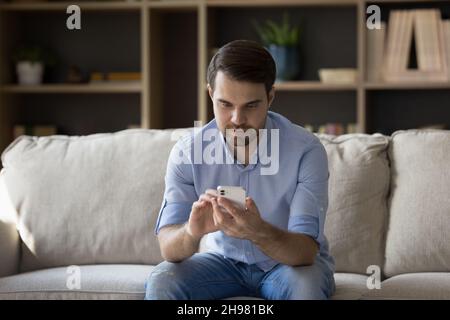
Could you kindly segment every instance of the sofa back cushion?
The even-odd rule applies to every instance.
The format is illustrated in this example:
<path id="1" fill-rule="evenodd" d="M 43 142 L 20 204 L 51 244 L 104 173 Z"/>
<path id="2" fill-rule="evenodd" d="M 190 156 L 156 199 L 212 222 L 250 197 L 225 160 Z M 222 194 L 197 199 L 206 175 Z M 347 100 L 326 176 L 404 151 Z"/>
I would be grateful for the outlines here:
<path id="1" fill-rule="evenodd" d="M 134 129 L 115 133 L 84 136 L 21 137 L 11 144 L 1 157 L 4 165 L 3 178 L 10 198 L 17 212 L 17 225 L 22 241 L 21 271 L 75 264 L 120 263 L 134 263 L 155 264 L 162 261 L 158 244 L 153 229 L 162 200 L 167 159 L 176 137 L 185 134 L 187 130 L 154 130 Z M 389 170 L 386 153 L 388 138 L 380 135 L 364 135 L 356 134 L 337 137 L 318 135 L 328 152 L 330 175 L 329 191 L 330 195 L 325 231 L 338 272 L 354 272 L 364 274 L 369 265 L 383 265 L 383 235 L 386 213 L 386 198 L 389 181 Z"/>
<path id="2" fill-rule="evenodd" d="M 10 199 L 3 177 L 3 169 L 0 173 L 0 262 L 0 278 L 15 274 L 19 271 L 20 238 L 16 228 L 16 219 L 17 213 Z"/>
<path id="3" fill-rule="evenodd" d="M 3 177 L 10 197 L 17 211 L 18 228 L 22 241 L 21 271 L 75 264 L 120 263 L 132 263 L 155 264 L 162 261 L 158 244 L 153 229 L 161 203 L 164 189 L 164 178 L 168 155 L 175 141 L 171 140 L 172 130 L 155 130 L 133 129 L 114 133 L 85 136 L 20 137 L 7 148 L 1 157 L 4 167 Z"/>
<path id="4" fill-rule="evenodd" d="M 386 275 L 391 276 L 402 273 L 423 272 L 450 272 L 450 163 L 450 131 L 420 130 L 409 130 L 394 133 L 389 150 L 389 156 L 391 160 L 391 178 L 390 217 L 389 228 L 387 233 L 385 270 Z"/>
<path id="5" fill-rule="evenodd" d="M 347 272 L 365 274 L 369 265 L 376 265 L 382 268 L 384 256 L 384 247 L 385 227 L 387 215 L 387 196 L 389 188 L 389 166 L 387 157 L 388 137 L 378 134 L 371 135 L 363 134 L 347 134 L 349 135 L 337 136 L 319 135 L 328 155 L 330 177 L 329 182 L 329 204 L 325 226 L 325 233 L 328 239 L 331 253 L 335 260 L 337 272 Z"/>

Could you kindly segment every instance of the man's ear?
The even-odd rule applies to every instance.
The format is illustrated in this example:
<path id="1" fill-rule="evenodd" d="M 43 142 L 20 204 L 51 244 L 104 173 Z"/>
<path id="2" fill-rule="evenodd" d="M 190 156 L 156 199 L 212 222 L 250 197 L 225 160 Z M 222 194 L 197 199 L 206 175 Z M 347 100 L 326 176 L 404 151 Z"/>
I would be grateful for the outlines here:
<path id="1" fill-rule="evenodd" d="M 268 95 L 268 104 L 269 108 L 270 108 L 275 97 L 275 88 L 273 85 Z"/>
<path id="2" fill-rule="evenodd" d="M 211 99 L 212 101 L 213 99 L 213 91 L 209 83 L 207 85 L 208 92 Z"/>

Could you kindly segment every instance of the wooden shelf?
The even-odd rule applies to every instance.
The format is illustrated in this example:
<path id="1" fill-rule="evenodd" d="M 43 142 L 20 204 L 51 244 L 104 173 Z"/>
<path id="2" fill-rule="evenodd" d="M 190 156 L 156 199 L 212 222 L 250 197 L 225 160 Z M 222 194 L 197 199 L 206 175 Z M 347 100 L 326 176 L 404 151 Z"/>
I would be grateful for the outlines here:
<path id="1" fill-rule="evenodd" d="M 0 4 L 0 11 L 34 11 L 39 10 L 43 11 L 64 10 L 70 5 L 75 4 L 79 6 L 83 10 L 96 10 L 100 11 L 105 10 L 136 10 L 147 7 L 151 8 L 172 9 L 176 10 L 189 9 L 194 9 L 203 3 L 208 7 L 242 7 L 265 6 L 353 6 L 358 4 L 359 0 L 281 0 L 277 1 L 269 0 L 172 0 L 170 1 L 107 1 L 103 2 L 95 1 L 84 1 L 76 3 L 70 2 L 40 2 L 18 3 L 4 3 Z"/>
<path id="2" fill-rule="evenodd" d="M 141 83 L 93 83 L 91 84 L 47 84 L 34 86 L 12 85 L 5 85 L 0 87 L 0 91 L 3 93 L 25 94 L 34 93 L 141 93 L 142 89 Z"/>
<path id="3" fill-rule="evenodd" d="M 276 90 L 281 91 L 343 91 L 356 90 L 357 88 L 356 84 L 330 84 L 324 83 L 317 81 L 292 81 L 288 82 L 283 82 L 275 83 Z"/>
<path id="4" fill-rule="evenodd" d="M 105 10 L 119 10 L 123 11 L 130 10 L 138 10 L 143 6 L 143 2 L 138 1 L 134 2 L 130 1 L 109 1 L 103 2 L 89 1 L 84 2 L 80 2 L 76 3 L 70 2 L 40 2 L 18 3 L 4 3 L 0 4 L 0 11 L 35 11 L 39 10 L 42 11 L 63 10 L 65 11 L 68 6 L 75 4 L 79 6 L 83 10 L 96 10 L 100 11 Z"/>
<path id="5" fill-rule="evenodd" d="M 342 6 L 357 5 L 360 0 L 280 0 L 276 1 L 270 0 L 206 0 L 207 7 L 212 7 L 216 6 L 218 7 L 237 6 L 241 7 L 260 6 Z"/>
<path id="6" fill-rule="evenodd" d="M 399 4 L 418 3 L 432 3 L 443 2 L 446 0 L 363 0 L 365 4 Z"/>
<path id="7" fill-rule="evenodd" d="M 153 8 L 158 8 L 170 10 L 170 9 L 177 10 L 190 9 L 194 9 L 198 7 L 200 3 L 200 1 L 196 0 L 171 0 L 169 1 L 153 1 L 147 2 L 148 7 Z"/>
<path id="8" fill-rule="evenodd" d="M 445 89 L 450 89 L 450 82 L 419 82 L 415 83 L 365 83 L 364 86 L 367 90 L 422 90 Z"/>
<path id="9" fill-rule="evenodd" d="M 276 91 L 350 91 L 358 89 L 356 84 L 331 84 L 323 83 L 319 81 L 286 81 L 284 82 L 277 82 L 274 84 Z M 205 83 L 204 88 L 207 91 L 207 87 Z"/>

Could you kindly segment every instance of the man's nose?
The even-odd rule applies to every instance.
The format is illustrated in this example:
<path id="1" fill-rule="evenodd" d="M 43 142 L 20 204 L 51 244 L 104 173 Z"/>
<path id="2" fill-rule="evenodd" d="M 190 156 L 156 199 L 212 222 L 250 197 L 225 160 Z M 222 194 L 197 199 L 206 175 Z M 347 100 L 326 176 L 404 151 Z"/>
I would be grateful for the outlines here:
<path id="1" fill-rule="evenodd" d="M 231 122 L 236 126 L 240 126 L 246 123 L 244 122 L 246 121 L 244 113 L 242 111 L 235 109 L 237 110 L 234 110 L 232 115 Z"/>

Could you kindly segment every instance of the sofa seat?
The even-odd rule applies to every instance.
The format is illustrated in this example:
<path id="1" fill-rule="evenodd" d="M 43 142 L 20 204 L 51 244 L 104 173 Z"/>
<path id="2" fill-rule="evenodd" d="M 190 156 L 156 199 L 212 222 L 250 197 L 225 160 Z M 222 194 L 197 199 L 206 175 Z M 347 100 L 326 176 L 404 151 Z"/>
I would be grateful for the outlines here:
<path id="1" fill-rule="evenodd" d="M 138 299 L 142 300 L 144 297 L 144 283 L 154 266 L 142 265 L 104 264 L 106 265 L 94 265 L 80 266 L 81 281 L 80 290 L 71 290 L 66 286 L 67 279 L 72 275 L 67 273 L 68 267 L 52 268 L 23 273 L 7 277 L 0 278 L 0 300 L 5 299 L 28 299 L 32 300 L 36 299 L 41 300 L 52 299 L 85 299 L 89 300 L 102 299 Z"/>
<path id="2" fill-rule="evenodd" d="M 336 288 L 335 293 L 332 297 L 332 300 L 355 300 L 360 299 L 363 295 L 368 290 L 366 284 L 368 276 L 364 275 L 349 273 L 335 273 L 334 275 Z"/>
<path id="3" fill-rule="evenodd" d="M 80 299 L 93 300 L 101 299 L 144 300 L 144 284 L 154 266 L 140 265 L 117 265 L 96 265 L 80 266 L 81 282 L 80 289 L 68 289 L 67 280 L 71 275 L 66 267 L 55 268 L 33 271 L 7 277 L 0 278 L 0 299 L 11 300 L 17 299 L 38 300 Z M 366 276 L 355 274 L 343 274 L 335 273 L 336 292 L 332 299 L 359 299 L 366 290 Z M 253 297 L 234 297 L 229 300 L 246 299 L 256 299 Z"/>
<path id="4" fill-rule="evenodd" d="M 423 300 L 427 299 L 434 300 L 450 300 L 450 273 L 444 272 L 425 272 L 423 273 L 415 273 L 403 274 L 392 277 L 385 280 L 381 283 L 381 289 L 377 290 L 371 290 L 364 294 L 363 299 L 391 299 L 395 300 L 406 299 L 414 299 Z"/>

